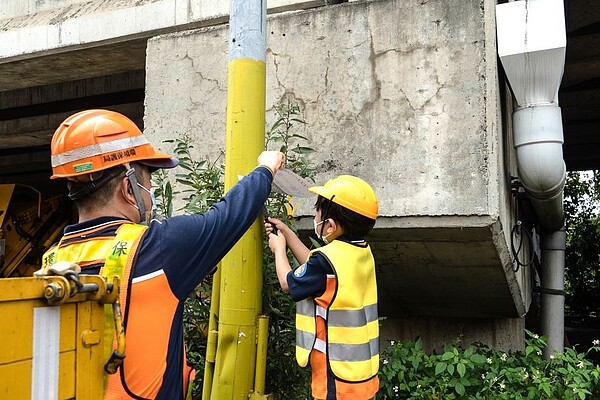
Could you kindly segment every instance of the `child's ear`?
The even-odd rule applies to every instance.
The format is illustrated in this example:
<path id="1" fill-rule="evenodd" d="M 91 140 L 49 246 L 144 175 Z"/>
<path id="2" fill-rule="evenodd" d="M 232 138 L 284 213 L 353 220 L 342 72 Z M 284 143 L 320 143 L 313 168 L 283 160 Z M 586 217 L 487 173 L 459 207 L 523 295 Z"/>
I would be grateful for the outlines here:
<path id="1" fill-rule="evenodd" d="M 336 223 L 333 219 L 329 218 L 328 222 L 329 222 L 328 234 L 329 233 L 331 233 L 335 232 L 338 227 Z"/>

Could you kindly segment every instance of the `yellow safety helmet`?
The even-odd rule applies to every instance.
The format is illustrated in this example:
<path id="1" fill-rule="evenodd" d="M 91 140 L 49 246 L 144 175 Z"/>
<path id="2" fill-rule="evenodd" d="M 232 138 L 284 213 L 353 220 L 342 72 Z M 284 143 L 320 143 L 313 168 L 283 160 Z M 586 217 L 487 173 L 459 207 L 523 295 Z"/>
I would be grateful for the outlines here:
<path id="1" fill-rule="evenodd" d="M 365 181 L 357 177 L 349 175 L 342 175 L 330 180 L 322 186 L 314 186 L 309 188 L 310 191 L 346 208 L 371 219 L 376 219 L 378 212 L 378 199 L 372 187 Z"/>
<path id="2" fill-rule="evenodd" d="M 53 172 L 51 179 L 60 178 L 72 178 L 105 170 L 109 168 L 137 161 L 152 168 L 174 168 L 178 163 L 177 159 L 166 154 L 156 151 L 134 122 L 122 114 L 108 110 L 94 109 L 79 112 L 67 118 L 54 133 L 51 144 L 51 160 Z"/>

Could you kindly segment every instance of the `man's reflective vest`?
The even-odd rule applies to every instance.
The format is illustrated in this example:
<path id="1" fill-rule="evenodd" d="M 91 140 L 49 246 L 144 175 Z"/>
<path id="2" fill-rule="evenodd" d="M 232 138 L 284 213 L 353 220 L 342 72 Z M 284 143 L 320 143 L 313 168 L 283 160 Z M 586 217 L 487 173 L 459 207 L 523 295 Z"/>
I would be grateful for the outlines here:
<path id="1" fill-rule="evenodd" d="M 311 251 L 309 257 L 315 252 L 321 252 L 332 266 L 334 274 L 327 276 L 326 291 L 317 298 L 308 298 L 297 303 L 296 324 L 296 356 L 298 364 L 303 367 L 308 364 L 311 352 L 316 350 L 326 354 L 333 374 L 339 379 L 350 382 L 361 382 L 371 378 L 377 374 L 379 365 L 379 335 L 377 301 L 377 291 L 374 260 L 370 248 L 357 246 L 338 240 L 327 245 Z M 316 320 L 320 317 L 326 322 L 326 338 L 319 338 L 316 334 Z"/>
<path id="2" fill-rule="evenodd" d="M 60 260 L 64 260 L 78 263 L 83 269 L 88 265 L 96 265 L 101 264 L 100 275 L 105 276 L 110 283 L 115 275 L 120 277 L 120 301 L 123 316 L 128 316 L 127 312 L 130 288 L 130 274 L 140 241 L 148 227 L 143 225 L 128 223 L 121 220 L 108 223 L 119 225 L 115 237 L 97 237 L 86 239 L 76 233 L 65 235 L 58 245 L 51 248 L 44 254 L 42 267 L 47 268 L 53 263 Z M 146 349 L 156 353 L 156 365 L 147 365 L 146 368 L 159 368 L 150 374 L 155 377 L 148 388 L 148 382 L 138 382 L 144 387 L 138 387 L 137 383 L 127 382 L 122 383 L 121 379 L 127 380 L 127 373 L 122 370 L 108 377 L 105 399 L 153 398 L 160 387 L 161 381 L 156 378 L 164 368 L 160 364 L 166 362 L 164 359 L 167 349 Z M 113 350 L 115 333 L 111 305 L 105 305 L 105 355 L 107 361 Z M 191 370 L 184 361 L 184 388 L 188 387 L 188 379 L 191 374 Z M 136 327 L 126 326 L 126 340 L 136 340 L 130 331 L 140 331 Z M 126 391 L 126 387 L 139 397 L 134 397 Z M 167 345 L 168 337 L 161 341 Z M 126 356 L 124 367 L 129 359 Z M 99 229 L 106 229 L 105 225 Z"/>

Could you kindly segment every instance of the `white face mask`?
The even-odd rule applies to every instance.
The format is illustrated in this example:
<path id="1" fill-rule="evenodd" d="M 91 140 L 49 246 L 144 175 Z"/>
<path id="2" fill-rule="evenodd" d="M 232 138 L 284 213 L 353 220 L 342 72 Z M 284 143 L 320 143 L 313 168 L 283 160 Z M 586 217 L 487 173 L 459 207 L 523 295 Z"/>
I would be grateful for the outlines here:
<path id="1" fill-rule="evenodd" d="M 154 218 L 155 216 L 157 206 L 156 205 L 156 200 L 154 194 L 154 188 L 150 189 L 149 189 L 145 187 L 139 183 L 137 183 L 138 186 L 149 194 L 151 201 L 151 208 L 150 210 L 146 212 L 146 224 L 148 224 L 150 220 Z"/>
<path id="2" fill-rule="evenodd" d="M 329 243 L 327 239 L 332 233 L 329 234 L 325 236 L 321 236 L 320 231 L 322 231 L 318 229 L 319 225 L 323 224 L 327 219 L 317 223 L 315 219 L 313 219 L 314 231 L 318 239 L 322 240 L 325 244 L 328 244 Z"/>
<path id="3" fill-rule="evenodd" d="M 156 200 L 154 194 L 154 188 L 150 189 L 149 189 L 138 183 L 137 184 L 137 185 L 148 193 L 150 197 L 151 201 L 151 211 L 155 211 L 156 209 Z"/>

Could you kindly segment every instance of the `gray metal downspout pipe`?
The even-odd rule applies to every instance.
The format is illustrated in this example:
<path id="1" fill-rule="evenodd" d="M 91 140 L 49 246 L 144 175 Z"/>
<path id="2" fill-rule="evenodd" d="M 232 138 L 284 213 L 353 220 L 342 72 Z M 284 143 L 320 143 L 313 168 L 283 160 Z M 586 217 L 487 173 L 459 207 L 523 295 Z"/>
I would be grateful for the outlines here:
<path id="1" fill-rule="evenodd" d="M 565 263 L 566 231 L 562 229 L 552 232 L 547 232 L 542 234 L 541 248 L 542 265 L 541 282 L 542 280 L 541 297 L 541 328 L 543 335 L 547 336 L 547 347 L 543 349 L 543 358 L 548 359 L 557 351 L 562 352 L 564 349 L 564 275 Z"/>
<path id="2" fill-rule="evenodd" d="M 541 333 L 548 337 L 548 344 L 543 356 L 548 359 L 552 353 L 564 351 L 564 250 L 567 242 L 564 227 L 563 191 L 566 177 L 566 170 L 562 154 L 563 134 L 561 112 L 558 106 L 558 91 L 564 68 L 566 48 L 566 33 L 563 0 L 523 0 L 496 5 L 498 53 L 517 103 L 516 110 L 513 114 L 513 132 L 517 158 L 519 179 L 529 196 L 538 225 L 542 228 L 542 310 Z"/>

